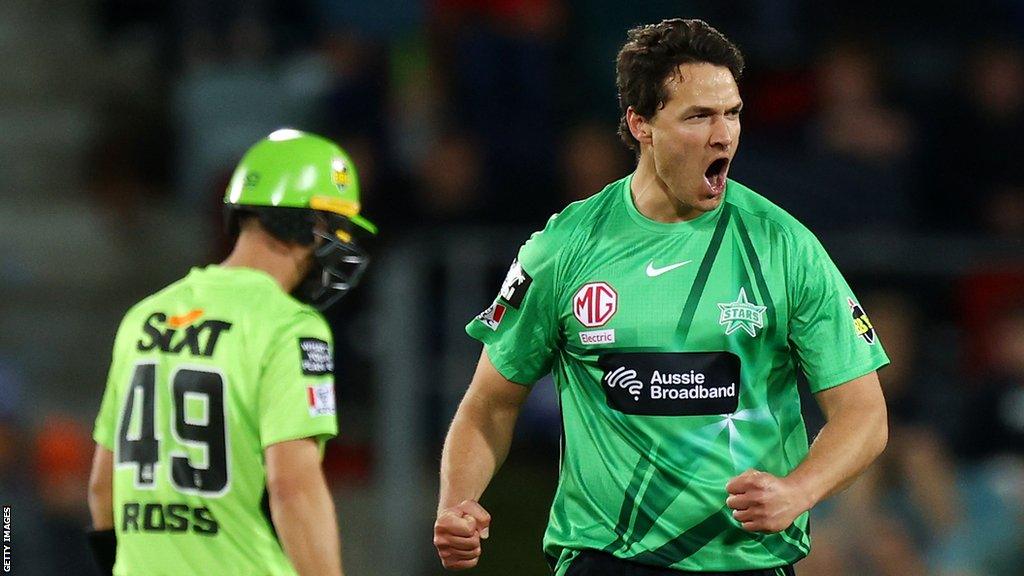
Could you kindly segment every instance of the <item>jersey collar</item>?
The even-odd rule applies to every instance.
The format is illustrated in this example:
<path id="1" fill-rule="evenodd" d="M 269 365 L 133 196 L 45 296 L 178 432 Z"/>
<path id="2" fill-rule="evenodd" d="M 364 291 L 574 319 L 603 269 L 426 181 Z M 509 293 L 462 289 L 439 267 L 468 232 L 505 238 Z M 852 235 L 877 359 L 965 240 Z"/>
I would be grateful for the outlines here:
<path id="1" fill-rule="evenodd" d="M 640 227 L 648 231 L 663 234 L 674 234 L 685 233 L 707 229 L 712 230 L 722 212 L 722 208 L 727 201 L 731 180 L 727 180 L 727 185 L 724 197 L 718 207 L 693 219 L 686 221 L 669 223 L 652 220 L 639 212 L 634 203 L 631 192 L 631 184 L 634 173 L 632 173 L 621 181 L 622 185 L 620 194 L 626 211 L 631 220 Z"/>

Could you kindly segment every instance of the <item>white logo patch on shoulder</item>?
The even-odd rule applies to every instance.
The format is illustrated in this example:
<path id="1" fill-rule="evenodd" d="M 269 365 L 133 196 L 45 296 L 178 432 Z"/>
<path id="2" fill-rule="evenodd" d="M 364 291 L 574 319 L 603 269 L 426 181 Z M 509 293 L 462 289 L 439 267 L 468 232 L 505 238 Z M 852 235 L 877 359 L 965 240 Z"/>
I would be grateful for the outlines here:
<path id="1" fill-rule="evenodd" d="M 489 307 L 475 318 L 492 330 L 497 330 L 506 312 L 506 307 L 495 300 Z"/>
<path id="2" fill-rule="evenodd" d="M 332 383 L 313 386 L 307 386 L 307 397 L 309 408 L 309 413 L 311 417 L 327 415 L 334 415 L 336 411 L 334 388 Z"/>
<path id="3" fill-rule="evenodd" d="M 499 295 L 511 306 L 516 309 L 520 307 L 527 291 L 532 283 L 532 278 L 526 273 L 518 259 L 514 259 L 512 264 L 501 287 Z"/>

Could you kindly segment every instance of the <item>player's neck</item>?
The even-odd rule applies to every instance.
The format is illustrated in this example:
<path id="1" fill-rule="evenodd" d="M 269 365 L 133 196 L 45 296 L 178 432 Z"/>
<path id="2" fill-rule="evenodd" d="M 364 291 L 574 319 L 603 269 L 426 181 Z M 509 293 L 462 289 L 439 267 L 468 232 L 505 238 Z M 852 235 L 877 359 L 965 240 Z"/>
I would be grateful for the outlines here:
<path id="1" fill-rule="evenodd" d="M 641 155 L 631 181 L 631 195 L 635 208 L 645 217 L 656 222 L 673 223 L 690 220 L 700 215 L 700 212 L 680 203 L 672 193 L 667 183 L 660 178 L 654 165 L 653 155 L 649 153 Z"/>
<path id="2" fill-rule="evenodd" d="M 249 268 L 262 271 L 270 275 L 285 292 L 290 292 L 298 283 L 301 277 L 293 254 L 283 246 L 271 245 L 265 239 L 252 234 L 243 233 L 239 237 L 231 253 L 220 265 L 224 267 L 234 267 Z"/>

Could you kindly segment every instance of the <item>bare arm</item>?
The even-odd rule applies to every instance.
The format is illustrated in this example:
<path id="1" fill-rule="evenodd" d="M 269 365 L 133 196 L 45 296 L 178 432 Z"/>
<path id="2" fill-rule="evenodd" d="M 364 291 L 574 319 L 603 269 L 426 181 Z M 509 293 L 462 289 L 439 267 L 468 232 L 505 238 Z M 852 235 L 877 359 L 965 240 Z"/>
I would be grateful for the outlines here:
<path id="1" fill-rule="evenodd" d="M 730 495 L 725 502 L 734 510 L 733 516 L 749 531 L 776 532 L 785 529 L 801 514 L 822 500 L 835 494 L 851 484 L 884 449 L 888 437 L 886 408 L 876 372 L 872 372 L 836 387 L 817 393 L 815 397 L 824 412 L 827 421 L 803 462 L 784 479 L 765 472 L 750 470 L 730 481 L 726 488 Z"/>
<path id="2" fill-rule="evenodd" d="M 272 444 L 265 451 L 271 514 L 285 551 L 299 574 L 303 576 L 338 576 L 342 575 L 340 544 L 333 502 L 320 466 L 320 451 L 316 440 L 308 438 Z"/>
<path id="3" fill-rule="evenodd" d="M 113 473 L 113 452 L 100 445 L 96 445 L 89 482 L 88 502 L 94 530 L 108 530 L 114 527 L 112 483 Z"/>
<path id="4" fill-rule="evenodd" d="M 483 351 L 472 381 L 457 411 L 447 436 L 442 454 L 438 516 L 434 531 L 434 543 L 445 567 L 451 569 L 469 568 L 476 565 L 480 554 L 480 537 L 487 538 L 490 516 L 477 502 L 507 455 L 510 446 L 516 420 L 529 391 L 527 387 L 507 380 L 496 369 Z"/>

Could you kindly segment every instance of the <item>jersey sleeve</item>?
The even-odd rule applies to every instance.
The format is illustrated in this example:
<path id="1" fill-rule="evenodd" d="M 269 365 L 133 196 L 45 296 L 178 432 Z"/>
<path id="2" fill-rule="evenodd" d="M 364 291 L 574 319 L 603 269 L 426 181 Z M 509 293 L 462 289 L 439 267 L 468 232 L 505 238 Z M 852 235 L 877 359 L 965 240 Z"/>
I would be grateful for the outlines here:
<path id="1" fill-rule="evenodd" d="M 555 276 L 557 271 L 558 247 L 552 228 L 557 216 L 551 219 L 544 231 L 536 233 L 522 246 L 513 262 L 497 296 L 491 305 L 466 326 L 466 333 L 484 343 L 488 356 L 499 373 L 512 382 L 530 386 L 550 370 L 555 353 L 558 333 L 555 286 Z"/>
<path id="2" fill-rule="evenodd" d="M 126 349 L 129 345 L 129 337 L 128 330 L 130 313 L 122 321 L 115 338 L 107 380 L 99 411 L 94 424 L 93 438 L 96 443 L 114 452 L 116 438 L 118 418 L 118 391 L 127 384 L 128 375 L 123 367 L 126 363 L 125 357 L 132 351 Z"/>
<path id="3" fill-rule="evenodd" d="M 337 434 L 333 369 L 333 347 L 331 333 L 324 319 L 313 312 L 302 312 L 271 342 L 266 362 L 262 369 L 259 385 L 259 423 L 261 446 L 265 448 L 273 444 L 285 441 L 313 437 L 323 441 Z"/>
<path id="4" fill-rule="evenodd" d="M 889 362 L 868 317 L 860 306 L 849 286 L 818 240 L 807 230 L 805 236 L 798 239 L 790 261 L 793 267 L 791 271 L 789 335 L 808 380 L 811 391 L 815 393 L 841 384 L 876 370 Z"/>

